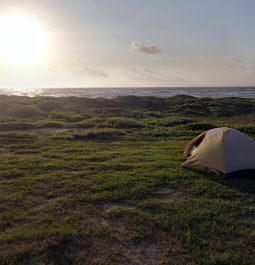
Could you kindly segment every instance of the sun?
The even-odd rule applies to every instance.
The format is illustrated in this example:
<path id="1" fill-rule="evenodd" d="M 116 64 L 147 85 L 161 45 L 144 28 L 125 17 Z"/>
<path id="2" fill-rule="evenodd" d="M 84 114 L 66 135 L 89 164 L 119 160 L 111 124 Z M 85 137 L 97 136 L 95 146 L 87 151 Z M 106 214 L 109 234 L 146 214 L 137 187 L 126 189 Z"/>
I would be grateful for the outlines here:
<path id="1" fill-rule="evenodd" d="M 47 36 L 46 32 L 39 23 L 27 16 L 20 14 L 14 14 L 3 17 L 0 21 L 0 58 L 6 63 L 17 66 L 23 66 L 40 64 L 45 58 L 47 53 Z"/>

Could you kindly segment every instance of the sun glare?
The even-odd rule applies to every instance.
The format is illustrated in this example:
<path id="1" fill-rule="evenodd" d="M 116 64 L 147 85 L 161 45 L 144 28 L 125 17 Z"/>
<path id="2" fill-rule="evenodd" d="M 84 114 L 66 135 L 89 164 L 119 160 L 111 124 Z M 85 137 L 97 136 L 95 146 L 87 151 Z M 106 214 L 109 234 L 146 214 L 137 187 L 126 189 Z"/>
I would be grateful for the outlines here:
<path id="1" fill-rule="evenodd" d="M 45 59 L 47 52 L 47 35 L 44 29 L 37 22 L 30 18 L 26 16 L 18 14 L 14 14 L 6 16 L 0 20 L 0 58 L 9 64 L 19 66 L 34 65 L 39 64 Z"/>

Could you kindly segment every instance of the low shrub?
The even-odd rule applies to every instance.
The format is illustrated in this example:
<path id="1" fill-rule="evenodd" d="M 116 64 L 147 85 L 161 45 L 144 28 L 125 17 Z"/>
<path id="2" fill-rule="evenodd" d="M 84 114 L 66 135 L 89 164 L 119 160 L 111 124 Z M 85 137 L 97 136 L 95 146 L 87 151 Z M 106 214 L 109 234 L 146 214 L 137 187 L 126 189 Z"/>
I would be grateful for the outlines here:
<path id="1" fill-rule="evenodd" d="M 45 116 L 45 114 L 38 108 L 34 106 L 18 106 L 13 108 L 12 108 L 5 111 L 6 115 L 9 116 L 13 116 L 19 118 L 32 118 L 40 116 Z"/>
<path id="2" fill-rule="evenodd" d="M 77 114 L 65 112 L 52 112 L 49 114 L 49 118 L 55 120 L 59 120 L 69 122 L 78 122 L 84 120 L 84 116 L 80 114 Z"/>
<path id="3" fill-rule="evenodd" d="M 181 125 L 185 125 L 189 123 L 194 122 L 194 120 L 186 119 L 181 119 L 177 120 L 168 120 L 160 122 L 158 125 L 165 127 L 172 127 Z"/>
<path id="4" fill-rule="evenodd" d="M 25 121 L 18 118 L 11 116 L 6 116 L 2 115 L 4 116 L 0 116 L 0 123 L 13 122 L 18 122 L 23 121 L 21 122 Z"/>
<path id="5" fill-rule="evenodd" d="M 194 102 L 196 103 L 178 105 L 174 106 L 173 110 L 177 113 L 184 115 L 193 116 L 205 116 L 210 115 L 210 112 L 207 107 L 201 104 Z"/>
<path id="6" fill-rule="evenodd" d="M 140 128 L 143 128 L 144 126 L 143 124 L 134 119 L 124 118 L 108 118 L 105 123 L 105 127 L 111 128 L 122 129 Z"/>
<path id="7" fill-rule="evenodd" d="M 0 131 L 8 131 L 17 130 L 32 129 L 36 128 L 36 125 L 32 123 L 24 122 L 10 122 L 6 123 L 0 123 Z"/>
<path id="8" fill-rule="evenodd" d="M 38 107 L 42 110 L 46 112 L 56 111 L 63 110 L 64 107 L 65 109 L 65 104 L 63 104 L 60 100 L 56 99 L 52 99 L 50 100 L 44 101 L 38 104 Z"/>
<path id="9" fill-rule="evenodd" d="M 249 134 L 255 135 L 255 126 L 253 125 L 246 125 L 248 126 L 244 126 L 237 128 L 237 129 L 244 133 Z"/>
<path id="10" fill-rule="evenodd" d="M 104 129 L 102 130 L 97 130 L 89 131 L 81 133 L 74 134 L 73 137 L 74 140 L 113 140 L 121 136 L 125 135 L 125 132 L 124 132 L 120 130 Z"/>
<path id="11" fill-rule="evenodd" d="M 95 123 L 91 120 L 86 120 L 79 122 L 78 122 L 70 125 L 75 128 L 87 129 L 94 128 L 96 127 L 96 123 Z"/>
<path id="12" fill-rule="evenodd" d="M 217 127 L 218 126 L 208 123 L 191 123 L 193 124 L 189 124 L 185 126 L 185 129 L 197 131 L 202 130 L 200 131 L 204 131 L 212 129 Z"/>
<path id="13" fill-rule="evenodd" d="M 65 124 L 63 122 L 53 121 L 43 120 L 45 121 L 41 121 L 37 123 L 38 127 L 41 128 L 61 128 L 65 127 Z"/>
<path id="14" fill-rule="evenodd" d="M 215 99 L 215 101 L 211 102 L 208 106 L 213 115 L 217 116 L 218 117 L 227 117 L 234 116 L 242 114 L 246 114 L 250 113 L 254 111 L 254 107 L 251 103 L 246 100 L 248 99 L 243 99 L 241 100 L 237 98 L 227 98 L 225 99 Z"/>

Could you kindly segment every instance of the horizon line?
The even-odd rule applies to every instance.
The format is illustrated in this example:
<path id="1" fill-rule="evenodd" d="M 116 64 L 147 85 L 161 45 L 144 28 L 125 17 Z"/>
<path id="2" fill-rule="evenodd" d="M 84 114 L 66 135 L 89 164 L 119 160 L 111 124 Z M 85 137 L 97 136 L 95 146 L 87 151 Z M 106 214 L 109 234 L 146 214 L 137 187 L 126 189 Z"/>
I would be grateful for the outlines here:
<path id="1" fill-rule="evenodd" d="M 102 87 L 104 86 L 92 87 L 94 86 L 88 87 L 83 86 L 71 87 L 24 87 L 20 88 L 16 87 L 0 87 L 0 89 L 109 89 L 113 88 L 126 89 L 134 88 L 141 89 L 160 88 L 171 88 L 169 89 L 174 88 L 255 88 L 255 85 L 245 85 L 241 86 L 231 85 L 218 86 L 220 85 L 215 86 L 209 85 L 211 86 L 108 86 Z"/>

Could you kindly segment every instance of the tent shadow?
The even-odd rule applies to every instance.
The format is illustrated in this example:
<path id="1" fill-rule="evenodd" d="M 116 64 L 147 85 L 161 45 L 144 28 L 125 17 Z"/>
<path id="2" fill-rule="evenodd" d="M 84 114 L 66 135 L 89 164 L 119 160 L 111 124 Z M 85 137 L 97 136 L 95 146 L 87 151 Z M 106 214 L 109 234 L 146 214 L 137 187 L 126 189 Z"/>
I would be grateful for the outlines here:
<path id="1" fill-rule="evenodd" d="M 243 193 L 246 193 L 254 195 L 255 193 L 255 170 L 246 170 L 242 171 L 236 172 L 226 176 L 226 177 L 224 180 L 225 185 L 227 185 L 227 186 L 235 189 Z"/>
<path id="2" fill-rule="evenodd" d="M 230 176 L 224 181 L 224 184 L 239 191 L 243 193 L 247 193 L 253 195 L 255 195 L 255 174 L 251 175 L 245 174 L 237 175 L 239 174 L 235 174 Z"/>
<path id="3" fill-rule="evenodd" d="M 255 170 L 245 171 L 241 172 L 237 172 L 233 174 L 228 175 L 226 178 L 222 178 L 218 176 L 214 173 L 209 170 L 199 169 L 192 169 L 200 175 L 216 182 L 220 184 L 239 191 L 239 192 L 246 193 L 253 195 L 255 195 Z"/>

